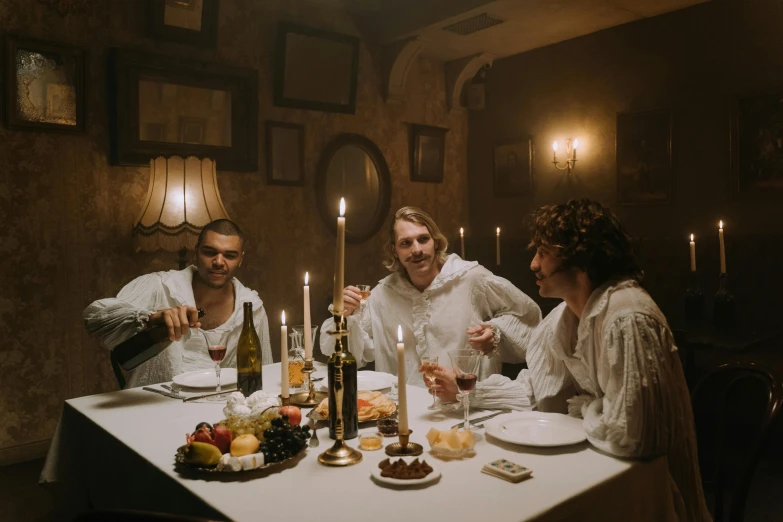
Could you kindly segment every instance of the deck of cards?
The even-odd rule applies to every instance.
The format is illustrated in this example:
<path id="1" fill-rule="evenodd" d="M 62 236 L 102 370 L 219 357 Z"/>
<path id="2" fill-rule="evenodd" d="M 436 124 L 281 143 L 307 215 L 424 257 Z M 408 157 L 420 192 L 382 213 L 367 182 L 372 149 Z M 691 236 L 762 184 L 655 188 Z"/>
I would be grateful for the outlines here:
<path id="1" fill-rule="evenodd" d="M 500 459 L 484 465 L 481 471 L 484 473 L 506 480 L 513 483 L 516 483 L 528 478 L 532 475 L 532 470 L 512 462 L 505 459 Z"/>

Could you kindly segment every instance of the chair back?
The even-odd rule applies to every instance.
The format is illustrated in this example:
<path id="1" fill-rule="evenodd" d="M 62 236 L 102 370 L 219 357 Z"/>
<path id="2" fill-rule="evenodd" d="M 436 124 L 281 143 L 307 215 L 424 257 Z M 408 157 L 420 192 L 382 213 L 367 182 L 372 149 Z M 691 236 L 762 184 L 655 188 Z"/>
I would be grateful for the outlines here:
<path id="1" fill-rule="evenodd" d="M 769 439 L 770 428 L 783 406 L 780 379 L 768 370 L 749 363 L 730 363 L 722 365 L 706 374 L 694 387 L 692 399 L 697 436 L 700 466 L 706 494 L 713 497 L 713 514 L 715 522 L 742 522 L 751 482 L 759 459 Z M 728 520 L 724 515 L 728 510 Z"/>

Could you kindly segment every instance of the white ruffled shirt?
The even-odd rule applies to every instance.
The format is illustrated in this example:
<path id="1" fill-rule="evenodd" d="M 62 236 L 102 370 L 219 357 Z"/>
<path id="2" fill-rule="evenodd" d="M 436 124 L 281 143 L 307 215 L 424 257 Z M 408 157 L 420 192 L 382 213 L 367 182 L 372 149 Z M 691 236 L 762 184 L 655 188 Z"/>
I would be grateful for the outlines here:
<path id="1" fill-rule="evenodd" d="M 591 293 L 580 320 L 562 303 L 541 322 L 535 335 L 535 347 L 528 352 L 529 371 L 519 378 L 530 378 L 539 409 L 544 409 L 542 402 L 555 400 L 564 410 L 567 397 L 569 413 L 584 419 L 583 424 L 591 444 L 603 451 L 621 457 L 645 458 L 667 454 L 673 504 L 679 520 L 705 521 L 712 520 L 704 500 L 697 458 L 695 429 L 689 394 L 671 331 L 664 316 L 647 292 L 635 280 L 611 280 Z"/>
<path id="2" fill-rule="evenodd" d="M 439 274 L 425 291 L 419 291 L 401 274 L 396 272 L 379 281 L 369 297 L 347 320 L 349 330 L 348 347 L 360 367 L 375 360 L 376 370 L 397 375 L 397 326 L 402 325 L 406 356 L 406 374 L 408 384 L 423 387 L 424 383 L 418 370 L 422 356 L 438 356 L 440 365 L 450 367 L 447 350 L 466 348 L 468 336 L 465 330 L 478 324 L 491 324 L 498 338 L 499 356 L 482 358 L 479 381 L 501 371 L 502 362 L 524 362 L 530 332 L 541 320 L 541 312 L 536 303 L 507 280 L 494 275 L 476 262 L 463 261 L 457 254 L 450 254 Z M 322 325 L 321 351 L 328 356 L 334 352 L 334 339 L 325 333 L 334 328 L 334 322 L 331 317 Z"/>
<path id="3" fill-rule="evenodd" d="M 83 312 L 83 317 L 88 333 L 98 339 L 102 345 L 110 350 L 146 328 L 149 315 L 159 310 L 185 305 L 196 307 L 192 284 L 195 267 L 191 266 L 179 271 L 157 272 L 138 277 L 126 285 L 116 297 L 98 300 L 89 305 Z M 126 388 L 138 387 L 172 380 L 173 376 L 192 370 L 214 367 L 214 362 L 210 359 L 204 337 L 191 328 L 179 341 L 164 341 L 168 346 L 160 353 L 128 373 Z M 227 353 L 220 367 L 236 367 L 236 348 L 244 319 L 243 302 L 253 302 L 254 327 L 260 339 L 262 350 L 262 364 L 272 364 L 267 317 L 263 304 L 256 291 L 249 289 L 233 277 L 235 300 L 233 313 L 225 323 L 205 333 L 211 338 L 219 338 L 228 331 Z"/>

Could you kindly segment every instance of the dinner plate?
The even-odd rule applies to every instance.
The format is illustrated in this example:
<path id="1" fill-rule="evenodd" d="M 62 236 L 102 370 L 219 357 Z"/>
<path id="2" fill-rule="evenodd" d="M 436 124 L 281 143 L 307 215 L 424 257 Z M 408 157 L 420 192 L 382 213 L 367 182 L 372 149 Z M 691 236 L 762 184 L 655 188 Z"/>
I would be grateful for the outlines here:
<path id="1" fill-rule="evenodd" d="M 173 382 L 179 386 L 194 388 L 216 388 L 217 382 L 214 368 L 212 369 L 201 369 L 183 373 L 174 377 Z M 237 382 L 237 370 L 234 368 L 221 368 L 221 386 L 235 385 Z"/>
<path id="2" fill-rule="evenodd" d="M 397 378 L 397 377 L 387 373 L 368 370 L 365 370 L 357 372 L 357 387 L 358 391 L 378 391 L 390 388 L 392 384 Z M 319 387 L 320 391 L 327 391 L 328 385 L 328 380 L 326 379 L 319 382 Z"/>
<path id="3" fill-rule="evenodd" d="M 509 443 L 529 446 L 548 447 L 569 445 L 583 442 L 587 437 L 580 419 L 557 413 L 535 412 L 516 412 L 485 423 L 486 434 Z"/>
<path id="4" fill-rule="evenodd" d="M 371 477 L 377 484 L 396 487 L 402 487 L 417 486 L 434 483 L 440 479 L 441 473 L 438 468 L 428 461 L 427 462 L 434 470 L 422 479 L 411 479 L 407 480 L 390 478 L 381 476 L 381 470 L 376 463 L 371 470 Z M 402 458 L 408 464 L 417 458 L 421 460 L 427 460 L 419 457 L 390 457 L 390 461 L 395 461 L 399 458 Z"/>

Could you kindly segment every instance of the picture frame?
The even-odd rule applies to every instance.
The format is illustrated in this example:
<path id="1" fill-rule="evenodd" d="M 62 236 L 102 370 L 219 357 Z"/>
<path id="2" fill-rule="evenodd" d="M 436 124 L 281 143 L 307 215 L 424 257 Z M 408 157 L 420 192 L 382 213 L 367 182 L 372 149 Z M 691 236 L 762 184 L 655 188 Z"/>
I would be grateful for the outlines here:
<path id="1" fill-rule="evenodd" d="M 517 140 L 498 144 L 494 146 L 493 165 L 493 178 L 494 196 L 502 198 L 523 197 L 531 197 L 534 192 L 534 175 L 535 151 L 533 137 L 529 136 L 526 140 Z"/>
<path id="2" fill-rule="evenodd" d="M 216 47 L 217 41 L 219 10 L 218 0 L 148 0 L 149 24 L 149 34 L 153 37 L 174 42 L 202 47 Z"/>
<path id="3" fill-rule="evenodd" d="M 110 55 L 110 162 L 114 165 L 147 165 L 152 157 L 171 155 L 205 157 L 215 160 L 219 170 L 258 171 L 258 75 L 257 70 L 112 48 Z"/>
<path id="4" fill-rule="evenodd" d="M 769 200 L 780 201 L 783 194 L 783 87 L 758 93 L 734 97 L 732 107 L 730 154 L 731 159 L 730 178 L 730 195 L 732 200 Z"/>
<path id="5" fill-rule="evenodd" d="M 275 106 L 351 114 L 355 114 L 359 61 L 360 41 L 358 37 L 293 24 L 281 21 L 278 25 L 274 79 L 274 102 Z"/>
<path id="6" fill-rule="evenodd" d="M 671 108 L 644 111 L 618 113 L 617 118 L 616 151 L 618 204 L 627 206 L 644 205 L 670 205 L 674 200 L 674 156 L 672 135 L 673 123 L 673 112 Z"/>
<path id="7" fill-rule="evenodd" d="M 80 48 L 64 44 L 26 38 L 14 35 L 6 35 L 5 68 L 6 123 L 9 129 L 74 133 L 85 132 L 85 106 L 86 102 L 85 81 L 85 51 Z"/>
<path id="8" fill-rule="evenodd" d="M 417 124 L 410 124 L 410 158 L 411 162 L 410 171 L 410 181 L 437 183 L 443 182 L 445 153 L 445 137 L 448 129 Z"/>
<path id="9" fill-rule="evenodd" d="M 265 128 L 266 177 L 268 185 L 301 186 L 305 185 L 304 166 L 304 125 L 275 121 L 265 121 Z"/>

